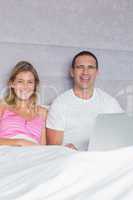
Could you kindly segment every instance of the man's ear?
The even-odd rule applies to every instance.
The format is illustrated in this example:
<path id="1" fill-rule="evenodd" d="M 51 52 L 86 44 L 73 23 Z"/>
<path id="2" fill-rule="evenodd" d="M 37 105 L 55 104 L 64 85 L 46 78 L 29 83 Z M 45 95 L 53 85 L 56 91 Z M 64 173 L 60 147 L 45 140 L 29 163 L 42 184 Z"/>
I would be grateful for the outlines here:
<path id="1" fill-rule="evenodd" d="M 70 76 L 73 78 L 74 77 L 73 72 L 73 68 L 71 66 L 70 71 Z"/>
<path id="2" fill-rule="evenodd" d="M 99 76 L 100 72 L 98 68 L 97 71 L 97 76 Z"/>

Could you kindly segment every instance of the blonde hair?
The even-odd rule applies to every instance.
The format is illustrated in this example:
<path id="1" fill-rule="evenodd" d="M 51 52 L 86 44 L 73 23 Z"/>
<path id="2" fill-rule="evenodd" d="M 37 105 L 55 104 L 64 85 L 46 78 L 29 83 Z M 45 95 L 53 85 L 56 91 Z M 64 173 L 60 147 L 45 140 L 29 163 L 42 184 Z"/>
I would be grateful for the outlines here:
<path id="1" fill-rule="evenodd" d="M 37 71 L 35 69 L 32 64 L 26 61 L 21 61 L 17 63 L 12 70 L 8 80 L 7 82 L 8 88 L 6 94 L 4 98 L 5 102 L 9 105 L 15 105 L 16 103 L 16 95 L 13 88 L 12 89 L 11 85 L 15 79 L 18 74 L 22 72 L 31 72 L 33 74 L 35 81 L 35 85 L 34 92 L 31 97 L 30 100 L 31 98 L 31 103 L 32 107 L 33 105 L 35 106 L 37 102 L 37 88 L 39 84 L 40 81 L 39 78 Z"/>

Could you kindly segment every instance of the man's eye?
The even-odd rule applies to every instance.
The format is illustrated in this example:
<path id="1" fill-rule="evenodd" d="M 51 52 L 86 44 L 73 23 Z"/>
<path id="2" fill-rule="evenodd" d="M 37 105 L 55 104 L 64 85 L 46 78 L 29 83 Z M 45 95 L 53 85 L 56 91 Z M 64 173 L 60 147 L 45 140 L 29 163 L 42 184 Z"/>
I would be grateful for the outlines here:
<path id="1" fill-rule="evenodd" d="M 95 69 L 97 67 L 95 66 L 92 65 L 88 66 L 88 69 Z"/>
<path id="2" fill-rule="evenodd" d="M 85 67 L 81 65 L 80 65 L 75 67 L 78 69 L 83 69 Z"/>
<path id="3" fill-rule="evenodd" d="M 80 65 L 75 67 L 78 69 L 81 70 L 87 69 L 90 70 L 96 69 L 96 66 L 90 65 L 86 66 Z"/>

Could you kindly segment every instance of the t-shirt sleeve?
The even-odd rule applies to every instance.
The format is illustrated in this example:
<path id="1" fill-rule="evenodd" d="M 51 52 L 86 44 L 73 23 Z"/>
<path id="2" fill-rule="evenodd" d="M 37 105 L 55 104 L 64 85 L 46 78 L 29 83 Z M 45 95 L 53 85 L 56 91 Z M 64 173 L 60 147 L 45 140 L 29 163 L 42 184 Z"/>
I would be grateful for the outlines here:
<path id="1" fill-rule="evenodd" d="M 113 98 L 110 98 L 108 102 L 108 106 L 106 106 L 106 111 L 108 111 L 110 113 L 120 113 L 124 112 L 124 111 L 116 99 L 112 97 Z"/>
<path id="2" fill-rule="evenodd" d="M 50 106 L 47 119 L 46 123 L 46 127 L 52 129 L 62 131 L 64 131 L 65 127 L 65 122 L 64 118 L 65 120 L 64 114 L 65 116 L 64 110 L 64 106 L 62 102 L 58 99 L 56 100 L 55 100 L 51 106 Z"/>
<path id="3" fill-rule="evenodd" d="M 125 112 L 124 111 L 116 99 L 114 99 L 114 102 L 113 111 L 119 113 Z"/>

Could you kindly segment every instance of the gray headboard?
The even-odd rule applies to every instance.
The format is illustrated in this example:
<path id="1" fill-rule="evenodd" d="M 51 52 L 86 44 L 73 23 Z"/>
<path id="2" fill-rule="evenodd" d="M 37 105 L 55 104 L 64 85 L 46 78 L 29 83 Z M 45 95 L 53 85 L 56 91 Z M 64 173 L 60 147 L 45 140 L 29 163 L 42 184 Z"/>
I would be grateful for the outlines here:
<path id="1" fill-rule="evenodd" d="M 69 69 L 73 56 L 77 53 L 82 50 L 89 50 L 96 54 L 98 58 L 99 62 L 100 74 L 95 85 L 103 89 L 112 95 L 117 98 L 123 108 L 128 112 L 133 112 L 133 52 L 127 51 L 93 49 L 85 48 L 59 46 L 30 44 L 0 43 L 0 72 L 1 76 L 0 81 L 1 97 L 5 89 L 5 82 L 11 69 L 18 61 L 22 60 L 26 60 L 32 63 L 36 68 L 40 76 L 41 82 L 39 96 L 39 100 L 41 104 L 50 104 L 56 96 L 67 89 L 71 87 L 72 81 L 69 76 Z"/>

